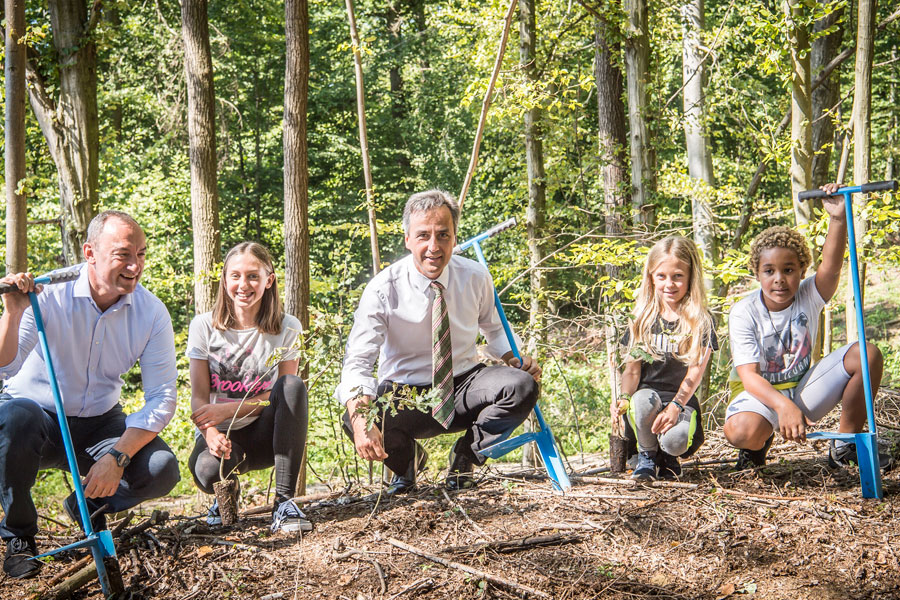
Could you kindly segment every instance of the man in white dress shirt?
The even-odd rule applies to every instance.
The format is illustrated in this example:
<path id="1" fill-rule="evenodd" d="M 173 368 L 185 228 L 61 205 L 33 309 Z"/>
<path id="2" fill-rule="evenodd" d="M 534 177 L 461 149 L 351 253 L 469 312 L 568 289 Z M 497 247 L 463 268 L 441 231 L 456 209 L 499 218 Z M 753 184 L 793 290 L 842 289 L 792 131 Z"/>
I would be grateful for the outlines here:
<path id="1" fill-rule="evenodd" d="M 487 460 L 479 451 L 505 439 L 529 415 L 537 399 L 541 369 L 531 357 L 523 356 L 523 365 L 513 356 L 494 304 L 494 289 L 490 273 L 479 263 L 453 254 L 459 211 L 456 201 L 444 191 L 432 190 L 410 196 L 403 213 L 405 243 L 410 254 L 373 277 L 363 292 L 348 341 L 341 381 L 334 395 L 347 407 L 343 424 L 362 459 L 383 461 L 396 474 L 388 493 L 404 492 L 414 484 L 416 472 L 424 463 L 424 451 L 416 462 L 416 439 L 430 438 L 443 433 L 464 431 L 451 452 L 447 484 L 452 489 L 474 486 L 472 470 Z M 447 412 L 439 416 L 408 409 L 384 415 L 383 436 L 380 422 L 370 429 L 360 409 L 398 385 L 428 391 L 444 363 L 437 355 L 439 323 L 433 323 L 432 312 L 439 292 L 446 309 L 442 323 L 449 323 L 449 342 L 446 348 L 452 367 L 452 386 L 449 372 L 442 387 L 447 387 Z M 476 343 L 480 332 L 487 342 L 487 354 L 507 364 L 487 367 L 478 361 Z M 377 379 L 373 374 L 377 362 Z"/>
<path id="2" fill-rule="evenodd" d="M 115 513 L 168 493 L 180 479 L 177 458 L 157 435 L 174 415 L 176 404 L 176 371 L 173 327 L 164 303 L 138 284 L 144 265 L 147 241 L 140 227 L 128 214 L 108 210 L 91 220 L 83 250 L 85 260 L 78 280 L 49 286 L 37 295 L 88 503 L 93 530 L 106 528 L 105 513 Z M 20 290 L 3 294 L 4 313 L 0 319 L 0 378 L 8 381 L 4 394 L 0 395 L 0 501 L 5 514 L 0 526 L 0 536 L 7 544 L 3 570 L 14 579 L 35 576 L 42 563 L 30 558 L 36 555 L 37 514 L 30 492 L 39 469 L 68 467 L 43 354 L 38 341 L 34 316 L 26 292 L 35 290 L 34 279 L 28 272 L 5 276 L 0 282 L 13 284 Z M 144 395 L 144 407 L 126 417 L 119 403 L 123 375 L 140 360 Z M 63 502 L 67 513 L 81 525 L 74 493 Z"/>

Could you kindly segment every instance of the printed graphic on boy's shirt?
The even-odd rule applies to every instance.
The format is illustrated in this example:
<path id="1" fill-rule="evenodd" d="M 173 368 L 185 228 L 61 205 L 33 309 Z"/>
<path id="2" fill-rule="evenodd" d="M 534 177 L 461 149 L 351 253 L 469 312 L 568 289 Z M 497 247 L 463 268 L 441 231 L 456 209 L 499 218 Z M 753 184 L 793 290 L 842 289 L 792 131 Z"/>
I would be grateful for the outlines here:
<path id="1" fill-rule="evenodd" d="M 781 332 L 775 331 L 763 338 L 764 366 L 762 370 L 763 377 L 773 384 L 800 380 L 810 367 L 812 346 L 807 325 L 810 319 L 802 312 L 790 322 L 790 326 Z"/>
<path id="2" fill-rule="evenodd" d="M 254 358 L 250 349 L 233 349 L 226 347 L 210 347 L 208 357 L 211 382 L 211 392 L 217 395 L 216 401 L 239 401 L 248 394 L 252 397 L 264 392 L 273 385 L 272 380 L 260 381 L 266 371 L 264 365 L 260 366 Z"/>

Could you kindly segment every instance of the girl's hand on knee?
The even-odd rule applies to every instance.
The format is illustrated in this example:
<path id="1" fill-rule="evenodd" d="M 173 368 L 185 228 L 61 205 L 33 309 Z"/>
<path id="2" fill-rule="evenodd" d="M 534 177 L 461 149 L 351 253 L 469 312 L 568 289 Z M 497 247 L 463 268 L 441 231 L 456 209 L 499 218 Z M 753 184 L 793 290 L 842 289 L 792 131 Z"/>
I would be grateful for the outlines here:
<path id="1" fill-rule="evenodd" d="M 663 411 L 658 414 L 652 425 L 651 430 L 652 434 L 659 435 L 665 433 L 677 424 L 678 418 L 681 412 L 678 406 L 671 402 Z"/>

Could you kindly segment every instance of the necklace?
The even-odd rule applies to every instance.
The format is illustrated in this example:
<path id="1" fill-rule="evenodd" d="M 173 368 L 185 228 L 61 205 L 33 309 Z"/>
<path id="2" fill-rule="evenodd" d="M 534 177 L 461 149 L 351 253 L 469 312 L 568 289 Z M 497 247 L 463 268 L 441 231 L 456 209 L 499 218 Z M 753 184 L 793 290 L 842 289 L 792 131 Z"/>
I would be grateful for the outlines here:
<path id="1" fill-rule="evenodd" d="M 782 353 L 785 370 L 792 364 L 795 357 L 795 353 L 791 352 L 791 347 L 785 343 L 783 334 L 784 330 L 779 331 L 775 326 L 771 314 L 766 304 L 761 290 L 760 292 L 760 299 L 766 311 L 770 323 L 778 341 L 784 352 Z M 796 302 L 792 302 L 790 308 L 790 313 L 786 330 L 788 343 L 793 345 L 792 326 L 794 309 Z"/>

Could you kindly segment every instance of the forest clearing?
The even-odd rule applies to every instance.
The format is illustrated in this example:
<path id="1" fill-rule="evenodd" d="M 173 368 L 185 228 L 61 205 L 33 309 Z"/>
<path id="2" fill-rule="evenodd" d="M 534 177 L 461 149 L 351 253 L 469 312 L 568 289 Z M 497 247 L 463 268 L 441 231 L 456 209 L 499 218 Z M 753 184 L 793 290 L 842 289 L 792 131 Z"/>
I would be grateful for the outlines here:
<path id="1" fill-rule="evenodd" d="M 769 452 L 773 462 L 760 471 L 732 472 L 734 451 L 715 432 L 677 484 L 642 485 L 601 474 L 578 477 L 578 471 L 596 471 L 605 458 L 587 455 L 573 470 L 574 487 L 565 495 L 554 493 L 541 472 L 523 472 L 519 466 L 498 463 L 483 472 L 476 490 L 449 493 L 429 478 L 411 494 L 377 502 L 371 488 L 319 493 L 327 497 L 302 505 L 316 528 L 301 539 L 270 536 L 267 514 L 250 515 L 255 498 L 248 498 L 238 526 L 213 531 L 181 502 L 164 501 L 142 507 L 117 540 L 128 597 L 185 600 L 192 598 L 312 598 L 356 600 L 398 598 L 527 598 L 816 599 L 888 599 L 900 597 L 900 539 L 896 526 L 900 471 L 885 475 L 885 500 L 862 500 L 855 470 L 831 470 L 825 465 L 822 442 L 805 446 L 778 444 Z M 86 561 L 62 560 L 43 570 L 38 580 L 3 584 L 2 599 L 30 598 L 58 583 Z M 879 402 L 879 422 L 900 428 L 900 393 L 886 389 Z M 443 560 L 461 564 L 508 582 L 501 583 L 426 559 L 391 541 L 398 541 Z M 69 541 L 73 532 L 47 526 L 53 544 Z M 146 527 L 154 509 L 168 512 L 168 520 Z M 100 593 L 96 581 L 72 597 L 95 597 Z"/>
<path id="2" fill-rule="evenodd" d="M 833 466 L 877 454 L 874 425 L 893 458 L 900 461 L 900 101 L 900 5 L 872 0 L 58 0 L 2 0 L 3 216 L 0 336 L 0 532 L 5 550 L 0 599 L 103 598 L 93 558 L 84 547 L 55 554 L 37 568 L 31 557 L 86 540 L 99 556 L 116 552 L 126 599 L 194 600 L 220 598 L 361 600 L 551 598 L 755 600 L 900 599 L 900 468 L 885 472 L 879 488 L 855 466 Z M 613 448 L 626 430 L 641 439 L 626 473 L 611 467 Z M 209 524 L 231 516 L 220 504 L 237 499 L 240 520 L 232 525 Z M 807 429 L 840 438 L 795 442 Z M 37 294 L 32 275 L 58 276 Z M 555 492 L 549 477 L 573 487 Z"/>

